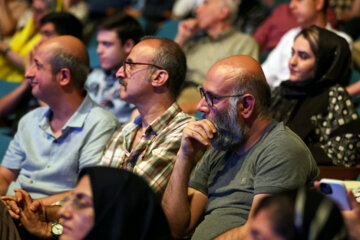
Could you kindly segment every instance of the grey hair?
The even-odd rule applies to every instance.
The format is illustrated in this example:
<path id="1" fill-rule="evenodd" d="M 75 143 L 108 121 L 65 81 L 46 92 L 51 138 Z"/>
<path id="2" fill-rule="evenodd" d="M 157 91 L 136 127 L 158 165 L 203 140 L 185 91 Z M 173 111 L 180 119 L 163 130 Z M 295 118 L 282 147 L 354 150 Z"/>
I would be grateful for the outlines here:
<path id="1" fill-rule="evenodd" d="M 270 87 L 266 81 L 261 75 L 253 74 L 246 74 L 240 73 L 235 81 L 236 83 L 233 88 L 232 95 L 244 94 L 248 94 L 246 93 L 252 94 L 255 98 L 255 110 L 261 118 L 267 119 L 271 118 L 270 106 L 271 104 L 271 91 Z M 231 98 L 230 101 L 231 104 L 237 104 L 240 98 Z"/>
<path id="2" fill-rule="evenodd" d="M 224 6 L 228 7 L 229 11 L 228 20 L 229 20 L 231 24 L 236 20 L 238 13 L 239 5 L 240 1 L 238 0 L 221 0 L 220 4 L 223 6 Z"/>
<path id="3" fill-rule="evenodd" d="M 75 86 L 77 89 L 83 91 L 84 85 L 87 78 L 87 76 L 89 72 L 89 66 L 81 62 L 81 60 L 74 56 L 70 54 L 65 53 L 58 49 L 49 61 L 51 65 L 52 74 L 54 75 L 60 71 L 61 69 L 66 68 L 70 70 L 71 76 L 71 81 Z"/>

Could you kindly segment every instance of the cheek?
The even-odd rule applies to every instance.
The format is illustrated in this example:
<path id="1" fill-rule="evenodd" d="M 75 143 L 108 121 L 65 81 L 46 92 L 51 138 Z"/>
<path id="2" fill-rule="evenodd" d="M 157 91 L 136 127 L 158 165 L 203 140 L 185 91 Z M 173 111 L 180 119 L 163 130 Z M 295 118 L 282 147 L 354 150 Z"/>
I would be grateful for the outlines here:
<path id="1" fill-rule="evenodd" d="M 307 62 L 309 63 L 304 64 L 303 69 L 303 75 L 306 75 L 303 77 L 310 78 L 314 77 L 314 64 L 311 62 Z"/>
<path id="2" fill-rule="evenodd" d="M 77 236 L 77 239 L 81 239 L 85 237 L 90 231 L 93 228 L 94 224 L 94 212 L 93 210 L 89 210 L 88 212 L 82 214 L 78 214 L 74 215 L 74 226 L 78 226 L 73 230 L 77 230 L 73 233 Z"/>

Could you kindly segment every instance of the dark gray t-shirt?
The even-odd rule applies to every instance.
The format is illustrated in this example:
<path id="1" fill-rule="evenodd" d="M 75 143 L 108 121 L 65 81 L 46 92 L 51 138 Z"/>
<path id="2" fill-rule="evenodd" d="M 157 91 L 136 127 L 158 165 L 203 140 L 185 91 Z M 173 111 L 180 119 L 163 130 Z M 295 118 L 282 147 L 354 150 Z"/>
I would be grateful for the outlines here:
<path id="1" fill-rule="evenodd" d="M 241 226 L 246 223 L 254 195 L 259 194 L 269 194 L 287 189 L 295 188 L 299 186 L 312 183 L 318 175 L 318 169 L 314 160 L 309 150 L 299 137 L 282 123 L 272 123 L 266 129 L 263 135 L 256 144 L 245 153 L 240 155 L 233 151 L 219 151 L 212 149 L 207 152 L 190 180 L 189 187 L 193 188 L 209 196 L 204 219 L 196 229 L 192 239 L 197 239 L 202 240 L 211 239 L 230 229 Z"/>

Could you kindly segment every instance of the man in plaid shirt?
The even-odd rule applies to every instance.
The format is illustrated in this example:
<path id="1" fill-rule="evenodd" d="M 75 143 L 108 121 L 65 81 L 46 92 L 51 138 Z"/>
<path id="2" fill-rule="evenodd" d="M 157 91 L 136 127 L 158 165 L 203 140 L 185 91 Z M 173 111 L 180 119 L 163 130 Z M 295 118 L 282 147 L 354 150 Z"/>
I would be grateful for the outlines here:
<path id="1" fill-rule="evenodd" d="M 144 178 L 158 195 L 163 194 L 173 168 L 178 150 L 180 146 L 182 131 L 188 122 L 196 119 L 182 112 L 176 101 L 184 81 L 186 70 L 186 58 L 180 47 L 173 41 L 163 38 L 147 37 L 134 46 L 126 60 L 115 75 L 120 79 L 121 88 L 120 93 L 121 99 L 136 106 L 140 114 L 135 120 L 121 127 L 112 137 L 104 151 L 100 165 L 127 169 L 136 173 Z"/>

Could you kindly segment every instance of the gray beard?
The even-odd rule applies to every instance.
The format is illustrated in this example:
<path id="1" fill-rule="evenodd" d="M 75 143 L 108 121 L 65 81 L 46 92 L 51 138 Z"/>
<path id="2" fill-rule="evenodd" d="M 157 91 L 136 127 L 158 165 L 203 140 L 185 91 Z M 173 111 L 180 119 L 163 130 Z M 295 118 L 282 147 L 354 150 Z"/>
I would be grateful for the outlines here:
<path id="1" fill-rule="evenodd" d="M 228 150 L 237 144 L 241 143 L 244 137 L 247 133 L 247 128 L 243 127 L 239 122 L 237 118 L 237 111 L 236 107 L 231 104 L 230 108 L 225 112 L 218 112 L 213 120 L 211 120 L 215 126 L 217 130 L 216 134 L 214 136 L 210 141 L 213 148 L 217 150 Z"/>

